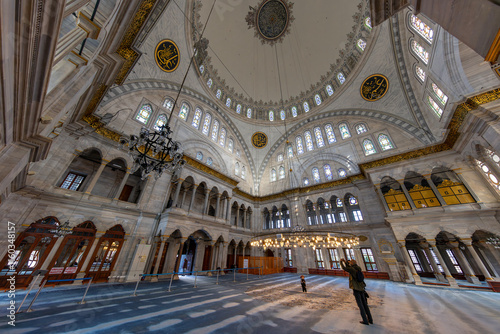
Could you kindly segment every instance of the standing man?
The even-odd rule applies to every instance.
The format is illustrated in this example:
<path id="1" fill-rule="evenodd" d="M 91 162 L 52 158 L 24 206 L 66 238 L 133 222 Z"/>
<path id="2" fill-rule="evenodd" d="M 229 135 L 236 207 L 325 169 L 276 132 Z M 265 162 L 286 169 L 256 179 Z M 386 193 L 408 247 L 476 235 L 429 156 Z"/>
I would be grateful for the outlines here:
<path id="1" fill-rule="evenodd" d="M 367 303 L 367 294 L 365 290 L 366 285 L 363 279 L 361 268 L 357 265 L 355 260 L 346 261 L 343 257 L 340 261 L 341 266 L 343 270 L 349 273 L 349 286 L 352 290 L 361 314 L 363 321 L 360 321 L 360 323 L 366 325 L 373 324 L 373 320 Z"/>

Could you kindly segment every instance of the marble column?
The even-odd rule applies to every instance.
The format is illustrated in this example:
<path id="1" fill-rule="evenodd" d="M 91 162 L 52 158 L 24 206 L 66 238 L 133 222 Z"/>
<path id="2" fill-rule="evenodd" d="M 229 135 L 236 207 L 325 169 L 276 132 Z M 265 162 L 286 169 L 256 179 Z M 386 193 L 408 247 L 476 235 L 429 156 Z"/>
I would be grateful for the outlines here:
<path id="1" fill-rule="evenodd" d="M 439 191 L 436 186 L 433 182 L 431 178 L 429 178 L 428 183 L 431 188 L 436 196 L 442 207 L 447 205 L 446 202 Z"/>
<path id="2" fill-rule="evenodd" d="M 91 194 L 92 191 L 94 187 L 102 173 L 104 169 L 109 161 L 103 159 L 103 161 L 98 169 L 94 175 L 85 192 L 87 194 Z"/>
<path id="3" fill-rule="evenodd" d="M 125 174 L 115 195 L 114 199 L 117 200 L 118 200 L 124 187 L 125 186 L 128 179 L 130 175 L 130 170 L 127 168 L 128 169 Z"/>
<path id="4" fill-rule="evenodd" d="M 230 218 L 230 210 L 231 206 L 230 203 L 231 197 L 229 197 L 227 198 L 226 215 L 225 220 L 229 222 Z"/>
<path id="5" fill-rule="evenodd" d="M 73 13 L 78 12 L 84 8 L 90 1 L 91 0 L 66 0 L 63 17 L 65 18 Z"/>
<path id="6" fill-rule="evenodd" d="M 85 273 L 87 270 L 88 265 L 89 267 L 89 263 L 93 263 L 93 261 L 92 256 L 98 243 L 101 237 L 96 235 L 91 246 L 86 258 L 84 261 L 84 262 L 80 269 L 80 273 Z"/>
<path id="7" fill-rule="evenodd" d="M 179 206 L 179 208 L 183 208 L 184 204 L 185 204 L 185 200 L 187 193 L 188 189 L 184 189 L 182 196 L 182 198 L 181 202 Z"/>
<path id="8" fill-rule="evenodd" d="M 404 241 L 398 241 L 398 244 L 400 247 L 407 264 L 412 274 L 413 278 L 414 281 L 416 285 L 421 285 L 423 284 L 420 277 L 416 271 L 416 270 L 410 257 L 406 247 L 404 243 Z"/>
<path id="9" fill-rule="evenodd" d="M 403 186 L 401 188 L 407 199 L 409 204 L 410 204 L 411 209 L 414 210 L 416 209 L 416 207 L 408 191 L 404 185 L 403 183 Z"/>
<path id="10" fill-rule="evenodd" d="M 442 267 L 445 274 L 445 277 L 450 285 L 450 287 L 453 287 L 458 288 L 458 284 L 457 284 L 455 279 L 451 274 L 446 264 L 446 263 L 441 255 L 440 251 L 437 249 L 435 240 L 427 240 L 428 245 L 430 251 L 434 252 L 434 253 L 438 259 Z"/>
<path id="11" fill-rule="evenodd" d="M 461 239 L 463 243 L 464 243 L 471 254 L 480 270 L 484 276 L 486 281 L 492 281 L 494 280 L 476 251 L 472 244 L 472 239 Z"/>
<path id="12" fill-rule="evenodd" d="M 192 210 L 195 198 L 196 192 L 196 185 L 193 185 L 192 194 L 190 201 L 189 208 L 188 207 L 188 212 L 190 212 Z"/>
<path id="13" fill-rule="evenodd" d="M 203 210 L 202 214 L 205 215 L 207 214 L 208 210 L 208 203 L 210 190 L 209 189 L 205 189 L 205 198 L 204 203 Z"/>
<path id="14" fill-rule="evenodd" d="M 216 195 L 216 203 L 215 214 L 215 218 L 218 218 L 220 210 L 220 199 L 222 194 L 218 193 Z"/>
<path id="15" fill-rule="evenodd" d="M 238 227 L 239 223 L 239 217 L 240 209 L 241 208 L 237 207 L 236 212 L 236 219 L 235 226 Z"/>
<path id="16" fill-rule="evenodd" d="M 246 217 L 247 209 L 246 207 L 243 211 L 243 218 L 242 227 L 245 228 L 246 228 Z"/>
<path id="17" fill-rule="evenodd" d="M 177 207 L 177 204 L 182 184 L 183 179 L 178 179 L 176 188 L 173 199 L 172 203 L 172 207 Z"/>
<path id="18" fill-rule="evenodd" d="M 42 270 L 48 270 L 51 263 L 55 261 L 54 257 L 59 249 L 60 246 L 64 239 L 64 237 L 56 237 L 57 239 L 54 244 L 54 245 L 50 251 L 44 262 L 42 264 L 40 268 Z"/>
<path id="19" fill-rule="evenodd" d="M 431 267 L 437 280 L 441 282 L 446 282 L 445 278 L 440 271 L 438 266 L 431 252 L 427 243 L 420 243 L 420 245 L 425 253 L 427 258 L 428 258 L 431 265 Z"/>
<path id="20" fill-rule="evenodd" d="M 185 243 L 187 239 L 188 238 L 182 238 L 180 239 L 179 248 L 177 254 L 176 266 L 174 269 L 175 272 L 179 272 L 179 271 L 181 264 L 181 260 L 183 248 Z"/>
<path id="21" fill-rule="evenodd" d="M 477 284 L 481 284 L 478 278 L 476 277 L 474 272 L 468 261 L 459 248 L 459 244 L 456 240 L 455 242 L 450 242 L 449 244 L 451 245 L 453 254 L 454 254 L 461 266 L 466 278 L 470 283 Z"/>
<path id="22" fill-rule="evenodd" d="M 166 239 L 162 238 L 161 237 L 160 242 L 161 242 L 159 251 L 155 262 L 154 267 L 153 275 L 157 275 L 158 273 L 159 268 L 161 260 L 161 256 L 162 257 Z M 153 276 L 151 280 L 152 282 L 158 281 L 158 277 L 157 276 Z"/>

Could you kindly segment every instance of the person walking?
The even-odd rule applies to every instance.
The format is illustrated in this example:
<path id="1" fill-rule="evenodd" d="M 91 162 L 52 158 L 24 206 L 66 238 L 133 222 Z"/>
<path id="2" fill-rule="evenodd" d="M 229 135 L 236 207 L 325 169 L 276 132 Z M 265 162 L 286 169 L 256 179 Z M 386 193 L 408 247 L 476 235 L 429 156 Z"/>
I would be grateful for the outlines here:
<path id="1" fill-rule="evenodd" d="M 301 280 L 302 291 L 306 293 L 307 293 L 306 283 L 304 275 L 302 275 L 300 276 Z"/>
<path id="2" fill-rule="evenodd" d="M 357 265 L 355 260 L 346 261 L 343 257 L 340 261 L 341 266 L 343 270 L 349 273 L 349 286 L 352 290 L 362 318 L 363 320 L 359 323 L 366 325 L 373 324 L 373 321 L 370 310 L 367 303 L 367 299 L 368 295 L 365 290 L 366 284 L 360 267 Z"/>

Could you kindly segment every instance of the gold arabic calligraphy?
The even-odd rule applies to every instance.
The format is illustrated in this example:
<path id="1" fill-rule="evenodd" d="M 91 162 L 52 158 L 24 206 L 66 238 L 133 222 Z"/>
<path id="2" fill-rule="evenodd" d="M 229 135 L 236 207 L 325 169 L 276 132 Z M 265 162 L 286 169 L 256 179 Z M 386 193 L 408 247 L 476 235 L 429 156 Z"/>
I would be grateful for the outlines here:
<path id="1" fill-rule="evenodd" d="M 163 40 L 157 45 L 155 54 L 157 65 L 163 70 L 167 72 L 171 72 L 176 69 L 179 63 L 179 51 L 175 43 L 169 40 Z"/>
<path id="2" fill-rule="evenodd" d="M 389 83 L 386 77 L 380 74 L 376 74 L 369 77 L 364 81 L 361 87 L 361 94 L 364 99 L 368 101 L 375 101 L 383 97 L 388 91 Z"/>
<path id="3" fill-rule="evenodd" d="M 252 143 L 254 147 L 258 148 L 262 148 L 266 146 L 267 144 L 267 137 L 264 133 L 260 132 L 257 132 L 252 135 Z"/>

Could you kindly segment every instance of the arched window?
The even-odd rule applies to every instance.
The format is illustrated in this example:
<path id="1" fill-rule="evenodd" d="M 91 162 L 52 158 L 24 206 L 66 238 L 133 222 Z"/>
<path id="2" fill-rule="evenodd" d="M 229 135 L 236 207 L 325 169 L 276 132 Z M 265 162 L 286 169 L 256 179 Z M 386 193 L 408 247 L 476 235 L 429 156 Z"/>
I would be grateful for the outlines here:
<path id="1" fill-rule="evenodd" d="M 289 158 L 292 158 L 293 156 L 293 148 L 290 144 L 290 146 L 288 146 L 287 150 L 287 154 Z"/>
<path id="2" fill-rule="evenodd" d="M 211 166 L 213 164 L 213 160 L 210 156 L 207 160 L 207 164 Z"/>
<path id="3" fill-rule="evenodd" d="M 272 182 L 276 181 L 277 177 L 276 170 L 274 169 L 271 170 L 270 181 Z"/>
<path id="4" fill-rule="evenodd" d="M 221 130 L 219 136 L 219 144 L 223 147 L 225 147 L 226 137 L 226 130 L 225 128 L 221 128 Z"/>
<path id="5" fill-rule="evenodd" d="M 226 100 L 226 106 L 229 107 L 231 106 L 231 100 L 232 99 L 228 98 Z"/>
<path id="6" fill-rule="evenodd" d="M 448 98 L 443 92 L 436 84 L 432 83 L 432 88 L 439 101 L 444 105 L 446 105 Z"/>
<path id="7" fill-rule="evenodd" d="M 229 139 L 228 144 L 228 148 L 231 153 L 233 153 L 233 144 L 234 146 L 233 141 L 232 139 Z"/>
<path id="8" fill-rule="evenodd" d="M 201 152 L 197 152 L 196 157 L 196 159 L 201 161 L 202 159 L 203 161 L 203 153 Z"/>
<path id="9" fill-rule="evenodd" d="M 305 113 L 306 111 L 306 113 L 310 110 L 308 102 L 307 101 L 303 103 L 303 107 Z"/>
<path id="10" fill-rule="evenodd" d="M 372 29 L 371 19 L 372 18 L 369 17 L 365 18 L 364 22 L 366 27 L 370 30 Z"/>
<path id="11" fill-rule="evenodd" d="M 340 71 L 337 75 L 337 78 L 340 84 L 343 84 L 345 81 L 346 80 L 344 74 L 341 72 Z"/>
<path id="12" fill-rule="evenodd" d="M 436 167 L 432 169 L 431 177 L 431 181 L 435 184 L 447 205 L 461 204 L 468 203 L 474 203 L 475 201 L 459 177 L 455 172 L 444 167 Z"/>
<path id="13" fill-rule="evenodd" d="M 332 180 L 333 178 L 332 172 L 331 170 L 331 166 L 329 164 L 325 164 L 323 167 L 324 173 L 327 180 Z"/>
<path id="14" fill-rule="evenodd" d="M 351 221 L 362 221 L 363 217 L 359 206 L 357 198 L 355 196 L 348 194 L 346 194 L 346 201 L 347 205 L 346 210 L 348 214 Z"/>
<path id="15" fill-rule="evenodd" d="M 235 164 L 235 175 L 239 175 L 240 165 L 237 161 Z"/>
<path id="16" fill-rule="evenodd" d="M 222 92 L 220 89 L 217 89 L 216 94 L 216 98 L 219 99 L 221 98 Z"/>
<path id="17" fill-rule="evenodd" d="M 237 104 L 236 111 L 239 115 L 240 114 L 242 109 L 242 108 L 241 104 Z"/>
<path id="18" fill-rule="evenodd" d="M 378 141 L 383 151 L 391 149 L 395 148 L 394 147 L 388 136 L 384 134 L 380 134 L 378 137 Z"/>
<path id="19" fill-rule="evenodd" d="M 239 157 L 240 157 L 240 150 L 238 149 L 236 149 L 236 156 Z"/>
<path id="20" fill-rule="evenodd" d="M 303 185 L 305 186 L 309 185 L 309 179 L 308 178 L 304 178 L 303 181 Z"/>
<path id="21" fill-rule="evenodd" d="M 156 130 L 160 130 L 161 127 L 165 126 L 167 122 L 167 118 L 166 114 L 160 114 L 157 118 L 157 119 L 155 123 L 154 129 Z"/>
<path id="22" fill-rule="evenodd" d="M 210 127 L 211 119 L 211 115 L 208 113 L 206 113 L 202 129 L 202 133 L 206 135 L 208 135 Z"/>
<path id="23" fill-rule="evenodd" d="M 217 141 L 219 126 L 219 122 L 216 120 L 214 120 L 212 127 L 211 137 L 213 141 Z"/>
<path id="24" fill-rule="evenodd" d="M 429 60 L 429 53 L 425 50 L 426 49 L 419 44 L 419 43 L 414 40 L 412 40 L 411 45 L 411 47 L 414 53 L 427 65 Z"/>
<path id="25" fill-rule="evenodd" d="M 364 39 L 359 39 L 357 42 L 357 47 L 362 51 L 364 51 L 366 47 L 366 41 L 362 40 Z"/>
<path id="26" fill-rule="evenodd" d="M 428 97 L 428 102 L 431 108 L 435 113 L 438 117 L 441 117 L 443 113 L 443 111 L 435 101 L 429 96 Z"/>
<path id="27" fill-rule="evenodd" d="M 351 137 L 351 135 L 349 131 L 348 127 L 346 123 L 341 123 L 340 125 L 339 123 L 339 128 L 341 135 L 342 139 L 346 139 L 350 137 Z"/>
<path id="28" fill-rule="evenodd" d="M 433 36 L 434 32 L 433 31 L 428 25 L 423 22 L 416 16 L 412 14 L 411 17 L 411 28 L 414 30 L 429 43 L 432 44 L 433 40 Z"/>
<path id="29" fill-rule="evenodd" d="M 274 111 L 270 110 L 272 111 L 269 111 L 269 119 L 270 121 L 274 121 Z"/>
<path id="30" fill-rule="evenodd" d="M 476 163 L 481 170 L 484 174 L 491 185 L 498 190 L 500 190 L 500 183 L 499 179 L 495 176 L 487 164 L 479 160 L 475 160 Z"/>
<path id="31" fill-rule="evenodd" d="M 300 155 L 304 153 L 303 142 L 301 137 L 299 136 L 296 137 L 297 154 Z"/>
<path id="32" fill-rule="evenodd" d="M 279 179 L 284 179 L 285 177 L 285 168 L 282 166 L 280 166 L 279 169 Z"/>
<path id="33" fill-rule="evenodd" d="M 310 151 L 314 149 L 312 138 L 310 131 L 306 131 L 304 134 L 305 141 L 307 150 Z"/>
<path id="34" fill-rule="evenodd" d="M 332 96 L 334 93 L 333 87 L 329 84 L 326 87 L 326 91 L 328 95 L 328 96 Z"/>
<path id="35" fill-rule="evenodd" d="M 325 145 L 322 134 L 320 127 L 316 127 L 315 129 L 314 127 L 314 132 L 316 140 L 317 146 L 319 148 L 324 146 Z"/>
<path id="36" fill-rule="evenodd" d="M 330 124 L 328 124 L 325 126 L 325 130 L 327 137 L 329 145 L 336 142 L 336 138 L 334 133 L 333 128 Z"/>
<path id="37" fill-rule="evenodd" d="M 313 180 L 316 182 L 314 183 L 319 183 L 320 181 L 320 176 L 318 168 L 314 167 L 312 170 L 312 172 Z"/>
<path id="38" fill-rule="evenodd" d="M 297 107 L 295 106 L 294 105 L 291 109 L 293 118 L 294 117 L 297 117 L 298 113 L 297 111 Z"/>
<path id="39" fill-rule="evenodd" d="M 426 77 L 426 73 L 421 67 L 417 66 L 415 66 L 415 72 L 417 76 L 421 81 L 422 82 L 424 82 Z"/>
<path id="40" fill-rule="evenodd" d="M 316 94 L 314 98 L 315 98 L 315 102 L 317 106 L 321 105 L 322 101 L 320 95 L 318 94 Z"/>
<path id="41" fill-rule="evenodd" d="M 283 154 L 279 154 L 277 157 L 277 161 L 280 162 L 284 160 Z"/>
<path id="42" fill-rule="evenodd" d="M 152 113 L 152 108 L 150 104 L 144 104 L 139 111 L 136 116 L 135 119 L 140 122 L 146 125 Z"/>
<path id="43" fill-rule="evenodd" d="M 285 120 L 286 116 L 286 114 L 284 110 L 281 110 L 280 112 L 280 116 L 281 120 Z"/>
<path id="44" fill-rule="evenodd" d="M 211 78 L 207 81 L 207 85 L 210 89 L 212 86 L 213 82 Z"/>
<path id="45" fill-rule="evenodd" d="M 187 103 L 183 103 L 180 109 L 179 113 L 179 117 L 184 120 L 186 120 L 190 109 L 188 104 Z"/>
<path id="46" fill-rule="evenodd" d="M 169 111 L 171 111 L 173 107 L 174 103 L 175 102 L 171 99 L 170 98 L 166 98 L 163 103 L 163 107 L 167 109 Z"/>
<path id="47" fill-rule="evenodd" d="M 241 178 L 244 179 L 246 178 L 246 168 L 244 165 L 241 170 Z"/>
<path id="48" fill-rule="evenodd" d="M 252 118 L 252 110 L 253 109 L 249 108 L 247 110 L 247 118 Z"/>
<path id="49" fill-rule="evenodd" d="M 367 128 L 365 124 L 361 123 L 361 124 L 356 125 L 356 131 L 358 135 L 363 133 L 367 132 Z"/>
<path id="50" fill-rule="evenodd" d="M 339 169 L 338 169 L 337 173 L 340 178 L 346 177 L 347 175 L 347 173 L 345 169 L 341 168 Z"/>
<path id="51" fill-rule="evenodd" d="M 199 129 L 200 122 L 202 117 L 202 112 L 200 108 L 196 108 L 194 116 L 192 122 L 192 126 L 196 128 L 197 129 Z"/>
<path id="52" fill-rule="evenodd" d="M 364 152 L 366 156 L 376 153 L 376 151 L 372 141 L 368 139 L 364 139 L 366 140 L 363 140 L 363 146 Z"/>

